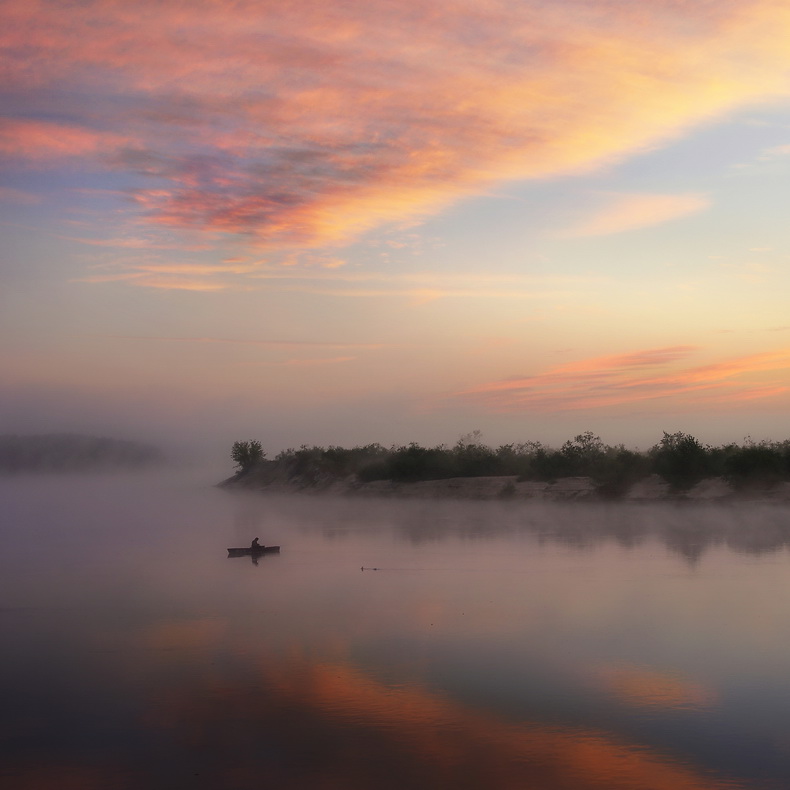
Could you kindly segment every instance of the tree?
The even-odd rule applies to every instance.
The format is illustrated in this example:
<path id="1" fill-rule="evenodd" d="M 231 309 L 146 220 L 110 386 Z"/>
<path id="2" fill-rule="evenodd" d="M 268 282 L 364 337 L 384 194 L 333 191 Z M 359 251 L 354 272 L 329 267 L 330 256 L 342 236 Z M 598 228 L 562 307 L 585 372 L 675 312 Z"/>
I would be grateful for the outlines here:
<path id="1" fill-rule="evenodd" d="M 256 440 L 242 442 L 238 441 L 234 442 L 231 452 L 231 456 L 241 472 L 247 471 L 261 461 L 265 459 L 266 454 L 262 448 L 261 442 Z"/>
<path id="2" fill-rule="evenodd" d="M 724 469 L 726 477 L 736 486 L 742 486 L 758 483 L 774 483 L 782 479 L 785 474 L 785 462 L 780 445 L 763 442 L 758 444 L 750 443 L 743 447 L 734 447 L 724 462 Z"/>
<path id="3" fill-rule="evenodd" d="M 587 431 L 565 442 L 560 449 L 560 453 L 564 462 L 565 474 L 576 475 L 591 475 L 604 457 L 606 449 L 600 437 L 596 435 L 591 431 Z"/>
<path id="4" fill-rule="evenodd" d="M 681 432 L 671 433 L 663 432 L 663 437 L 658 445 L 654 446 L 651 451 L 656 472 L 669 482 L 674 489 L 688 489 L 697 483 L 709 473 L 709 451 L 695 437 Z"/>

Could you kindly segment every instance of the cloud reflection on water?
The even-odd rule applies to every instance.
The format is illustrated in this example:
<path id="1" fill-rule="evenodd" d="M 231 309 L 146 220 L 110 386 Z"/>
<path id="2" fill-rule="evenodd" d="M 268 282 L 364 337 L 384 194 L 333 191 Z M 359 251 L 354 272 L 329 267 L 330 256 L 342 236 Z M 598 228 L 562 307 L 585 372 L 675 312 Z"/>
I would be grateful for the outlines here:
<path id="1" fill-rule="evenodd" d="M 674 674 L 657 671 L 648 667 L 619 664 L 598 667 L 592 674 L 596 681 L 605 689 L 626 703 L 651 708 L 666 709 L 666 708 L 695 710 L 709 707 L 716 703 L 717 695 L 714 689 L 702 683 Z"/>
<path id="2" fill-rule="evenodd" d="M 544 790 L 733 790 L 738 784 L 715 780 L 681 761 L 596 730 L 511 722 L 504 717 L 476 710 L 416 683 L 387 683 L 348 661 L 310 658 L 310 650 L 294 644 L 286 657 L 271 654 L 261 633 L 258 644 L 232 643 L 222 648 L 234 654 L 235 673 L 224 672 L 203 660 L 200 676 L 190 672 L 181 679 L 154 686 L 145 723 L 163 739 L 195 756 L 196 787 L 259 788 L 265 771 L 265 786 L 307 788 L 503 788 L 539 787 Z M 188 624 L 173 621 L 171 646 L 193 630 Z M 216 645 L 205 644 L 206 651 L 216 650 Z"/>

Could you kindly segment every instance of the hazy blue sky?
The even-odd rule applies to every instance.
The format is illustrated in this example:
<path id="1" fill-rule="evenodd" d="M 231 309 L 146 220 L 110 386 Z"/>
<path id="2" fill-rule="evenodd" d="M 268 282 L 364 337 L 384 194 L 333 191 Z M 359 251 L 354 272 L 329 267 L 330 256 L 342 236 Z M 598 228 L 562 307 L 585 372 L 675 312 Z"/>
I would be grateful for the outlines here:
<path id="1" fill-rule="evenodd" d="M 785 0 L 616 0 L 282 1 L 142 0 L 69 2 L 8 0 L 0 3 L 0 144 L 2 227 L 0 431 L 75 430 L 150 438 L 260 439 L 272 449 L 304 443 L 451 442 L 474 428 L 490 443 L 539 439 L 553 444 L 589 428 L 609 442 L 648 447 L 666 430 L 686 430 L 711 443 L 754 437 L 787 438 L 790 367 L 790 3 Z"/>

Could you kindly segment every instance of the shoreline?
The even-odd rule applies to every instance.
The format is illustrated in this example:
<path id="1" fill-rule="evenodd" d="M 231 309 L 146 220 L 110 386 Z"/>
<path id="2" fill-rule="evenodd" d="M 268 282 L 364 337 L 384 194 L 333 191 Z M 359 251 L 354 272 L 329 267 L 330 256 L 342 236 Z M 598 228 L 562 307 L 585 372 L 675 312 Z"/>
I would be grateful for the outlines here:
<path id="1" fill-rule="evenodd" d="M 518 476 L 461 477 L 409 482 L 382 480 L 363 483 L 354 478 L 286 479 L 278 475 L 263 474 L 254 469 L 247 472 L 241 472 L 217 485 L 228 489 L 283 494 L 332 495 L 405 499 L 485 500 L 563 502 L 583 501 L 638 502 L 765 502 L 790 503 L 790 482 L 784 481 L 775 484 L 735 489 L 722 477 L 704 479 L 686 491 L 671 491 L 669 484 L 657 475 L 652 475 L 637 482 L 618 495 L 608 494 L 589 477 L 568 477 L 549 482 L 539 481 L 519 481 Z"/>

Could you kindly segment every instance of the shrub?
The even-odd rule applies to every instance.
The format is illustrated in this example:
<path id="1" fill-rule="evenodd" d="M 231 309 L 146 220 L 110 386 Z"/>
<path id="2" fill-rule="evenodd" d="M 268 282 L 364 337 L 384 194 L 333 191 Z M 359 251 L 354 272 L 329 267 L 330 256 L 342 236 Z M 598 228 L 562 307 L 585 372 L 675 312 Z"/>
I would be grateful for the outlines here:
<path id="1" fill-rule="evenodd" d="M 738 487 L 756 483 L 772 483 L 781 479 L 786 472 L 784 455 L 781 448 L 763 443 L 736 448 L 724 461 L 724 474 L 732 484 Z"/>
<path id="2" fill-rule="evenodd" d="M 654 470 L 660 475 L 675 489 L 685 489 L 690 488 L 710 473 L 709 454 L 707 449 L 693 436 L 681 432 L 671 433 L 664 432 L 662 440 L 651 451 Z"/>
<path id="3" fill-rule="evenodd" d="M 246 471 L 264 459 L 266 455 L 262 448 L 261 441 L 252 440 L 244 442 L 240 441 L 234 442 L 231 452 L 231 456 L 233 460 L 242 472 Z"/>
<path id="4" fill-rule="evenodd" d="M 592 476 L 598 486 L 598 491 L 601 495 L 609 497 L 621 497 L 634 483 L 650 474 L 650 461 L 644 454 L 626 449 L 622 446 L 608 449 L 594 469 Z"/>

